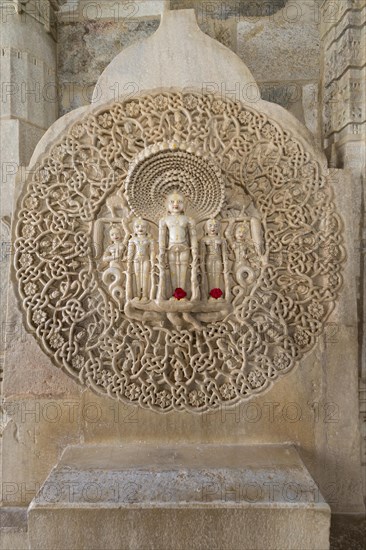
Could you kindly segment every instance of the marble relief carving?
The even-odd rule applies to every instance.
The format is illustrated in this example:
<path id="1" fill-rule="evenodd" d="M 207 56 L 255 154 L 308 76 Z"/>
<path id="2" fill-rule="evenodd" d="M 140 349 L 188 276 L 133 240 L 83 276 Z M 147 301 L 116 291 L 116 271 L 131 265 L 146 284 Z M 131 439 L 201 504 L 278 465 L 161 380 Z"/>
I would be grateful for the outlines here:
<path id="1" fill-rule="evenodd" d="M 341 222 L 334 209 L 331 189 L 325 171 L 298 140 L 264 115 L 237 102 L 197 94 L 172 91 L 112 104 L 76 122 L 41 160 L 38 170 L 28 182 L 18 214 L 15 263 L 18 294 L 28 327 L 56 365 L 93 390 L 120 400 L 163 412 L 174 409 L 198 412 L 247 399 L 269 388 L 278 377 L 286 373 L 313 347 L 334 304 L 342 282 L 340 270 L 344 255 L 341 236 Z"/>

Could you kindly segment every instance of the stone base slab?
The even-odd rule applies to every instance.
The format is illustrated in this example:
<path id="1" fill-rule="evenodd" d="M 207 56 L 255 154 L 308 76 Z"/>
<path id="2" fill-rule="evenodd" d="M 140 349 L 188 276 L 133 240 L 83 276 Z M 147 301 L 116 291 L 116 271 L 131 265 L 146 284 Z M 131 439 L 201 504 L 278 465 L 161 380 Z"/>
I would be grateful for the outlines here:
<path id="1" fill-rule="evenodd" d="M 29 546 L 28 542 L 27 521 L 27 509 L 19 507 L 0 507 L 0 546 L 1 550 L 28 550 Z"/>
<path id="2" fill-rule="evenodd" d="M 312 550 L 329 548 L 330 509 L 293 446 L 191 445 L 158 446 L 147 444 L 128 444 L 124 446 L 78 446 L 68 447 L 29 508 L 29 536 L 31 549 L 75 550 L 107 548 L 111 550 L 157 549 L 162 550 L 230 550 L 249 549 Z"/>

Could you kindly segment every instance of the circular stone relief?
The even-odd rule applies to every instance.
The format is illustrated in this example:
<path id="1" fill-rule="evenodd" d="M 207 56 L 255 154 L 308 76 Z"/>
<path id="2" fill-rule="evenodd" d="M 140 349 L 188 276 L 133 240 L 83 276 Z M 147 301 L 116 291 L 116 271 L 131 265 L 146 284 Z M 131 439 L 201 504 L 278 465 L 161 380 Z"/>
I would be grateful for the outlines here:
<path id="1" fill-rule="evenodd" d="M 288 373 L 313 346 L 334 306 L 342 281 L 340 272 L 344 255 L 341 236 L 341 221 L 334 208 L 330 185 L 318 162 L 299 140 L 264 115 L 237 102 L 191 93 L 167 92 L 114 103 L 78 120 L 43 157 L 26 185 L 18 213 L 15 248 L 17 290 L 26 325 L 55 364 L 84 385 L 118 400 L 165 412 L 173 409 L 199 412 L 249 399 L 269 388 L 278 377 Z"/>

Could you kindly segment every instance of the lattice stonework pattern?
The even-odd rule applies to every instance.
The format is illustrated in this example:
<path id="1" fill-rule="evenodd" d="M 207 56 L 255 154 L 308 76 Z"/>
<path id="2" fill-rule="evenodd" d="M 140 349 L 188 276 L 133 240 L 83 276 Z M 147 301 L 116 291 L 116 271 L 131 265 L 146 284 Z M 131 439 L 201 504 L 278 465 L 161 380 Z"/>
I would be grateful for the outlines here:
<path id="1" fill-rule="evenodd" d="M 199 412 L 251 398 L 269 388 L 278 377 L 288 372 L 314 344 L 334 306 L 342 281 L 340 273 L 343 255 L 340 218 L 335 212 L 330 185 L 321 166 L 295 137 L 264 115 L 235 102 L 197 94 L 169 92 L 114 103 L 77 121 L 40 161 L 25 190 L 17 217 L 15 265 L 18 295 L 28 328 L 54 363 L 85 386 L 116 399 L 164 412 L 174 409 Z M 169 230 L 173 244 L 161 244 Z M 177 279 L 184 281 L 185 288 L 174 288 Z M 175 220 L 180 228 L 168 224 Z"/>

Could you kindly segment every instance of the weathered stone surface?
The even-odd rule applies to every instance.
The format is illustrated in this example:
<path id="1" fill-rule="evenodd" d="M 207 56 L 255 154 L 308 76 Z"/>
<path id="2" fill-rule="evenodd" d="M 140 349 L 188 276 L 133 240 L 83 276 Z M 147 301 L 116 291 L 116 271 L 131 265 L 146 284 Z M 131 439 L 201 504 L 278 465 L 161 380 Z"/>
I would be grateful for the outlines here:
<path id="1" fill-rule="evenodd" d="M 65 12 L 60 30 L 62 40 L 66 39 L 71 48 L 60 49 L 62 91 L 60 95 L 62 114 L 81 105 L 87 105 L 91 98 L 92 88 L 100 72 L 117 52 L 116 43 L 126 47 L 135 40 L 149 35 L 152 31 L 148 18 L 161 14 L 163 10 L 149 1 L 149 16 L 146 11 L 146 2 L 135 2 L 126 6 L 123 12 L 112 3 L 107 2 L 100 8 L 89 8 L 87 3 L 72 3 L 75 8 L 72 16 L 67 5 L 64 6 Z M 262 21 L 267 25 L 277 25 L 281 39 L 289 32 L 290 42 L 294 40 L 293 27 L 299 21 L 304 28 L 303 32 L 317 33 L 319 16 L 313 0 L 302 3 L 298 13 L 292 13 L 291 7 L 281 11 L 283 4 L 282 0 L 274 3 L 218 2 L 199 3 L 195 2 L 179 2 L 172 4 L 171 10 L 195 7 L 198 24 L 204 32 L 232 50 L 237 52 L 237 27 L 240 22 L 247 25 L 251 28 Z M 276 75 L 273 82 L 269 82 L 267 77 L 261 88 L 264 92 L 263 98 L 281 105 L 287 109 L 303 123 L 314 116 L 313 107 L 301 101 L 303 83 L 294 81 L 284 82 Z M 318 85 L 317 81 L 309 83 L 315 73 L 309 63 L 302 77 L 308 83 L 304 86 Z M 119 84 L 118 89 L 133 95 L 137 90 L 139 83 L 134 79 L 125 91 Z M 283 71 L 289 74 L 293 57 L 289 58 L 285 55 L 283 61 L 284 67 Z M 252 60 L 257 71 L 261 61 L 254 50 Z M 75 73 L 81 75 L 82 85 L 75 80 Z M 301 50 L 303 44 L 290 46 Z M 229 91 L 230 83 L 225 84 L 225 77 L 222 82 Z M 80 60 L 79 66 L 74 68 L 75 60 Z M 309 129 L 315 126 L 309 121 Z M 266 51 L 267 43 L 262 49 Z M 279 10 L 278 16 L 273 15 Z M 157 19 L 152 24 L 157 25 Z"/>
<path id="2" fill-rule="evenodd" d="M 236 53 L 237 47 L 237 26 L 236 21 L 232 18 L 227 20 L 219 21 L 213 18 L 209 18 L 198 24 L 202 31 L 228 48 Z"/>
<path id="3" fill-rule="evenodd" d="M 12 248 L 10 234 L 10 218 L 3 218 L 1 221 L 0 231 L 1 229 L 1 260 L 0 269 L 1 273 L 0 290 L 1 296 L 6 297 L 9 285 L 9 278 L 8 278 L 12 254 L 11 252 Z M 3 356 L 5 345 L 5 336 L 6 328 L 5 331 L 3 329 L 1 340 L 1 355 Z"/>
<path id="4" fill-rule="evenodd" d="M 320 41 L 319 30 L 314 13 L 314 1 L 297 3 L 291 3 L 291 9 L 287 7 L 279 11 L 272 17 L 239 21 L 238 26 L 238 54 L 248 66 L 257 82 L 279 81 L 284 82 L 292 82 L 314 80 L 318 80 L 320 75 L 319 61 L 320 57 Z"/>
<path id="5" fill-rule="evenodd" d="M 285 83 L 279 82 L 265 82 L 259 83 L 261 94 L 263 100 L 273 102 L 285 108 L 309 129 L 320 145 L 320 115 L 318 107 L 318 91 L 319 87 L 318 82 L 315 81 L 310 83 L 304 84 L 301 82 L 289 82 Z"/>
<path id="6" fill-rule="evenodd" d="M 139 75 L 137 82 L 139 92 L 158 88 L 175 86 L 203 91 L 205 84 L 210 87 L 207 92 L 211 91 L 213 86 L 220 94 L 220 86 L 225 84 L 228 90 L 234 90 L 239 81 L 242 86 L 251 85 L 252 101 L 257 102 L 259 98 L 258 89 L 250 72 L 240 61 L 237 56 L 201 32 L 194 17 L 193 9 L 181 12 L 165 12 L 157 32 L 147 40 L 120 53 L 105 70 L 98 80 L 93 99 L 100 104 L 115 98 L 114 90 L 117 84 L 120 94 L 128 97 L 132 91 L 125 86 L 129 83 L 136 81 L 136 74 Z M 184 41 L 186 36 L 191 36 L 190 42 Z M 172 44 L 172 48 L 168 48 L 168 44 Z M 193 58 L 196 63 L 192 65 Z"/>
<path id="7" fill-rule="evenodd" d="M 61 101 L 61 115 L 82 105 L 86 105 L 90 103 L 95 85 L 99 76 L 106 67 L 121 50 L 141 39 L 151 35 L 159 27 L 159 20 L 143 21 L 118 18 L 114 20 L 95 20 L 65 24 L 60 27 L 60 40 L 69 47 L 60 49 L 58 54 Z M 138 78 L 135 74 L 135 78 L 131 80 L 127 92 L 138 93 L 139 89 Z M 117 87 L 113 87 L 113 82 L 111 91 L 117 98 L 119 92 Z"/>
<path id="8" fill-rule="evenodd" d="M 0 546 L 2 550 L 27 550 L 29 546 L 27 527 L 27 508 L 16 508 L 0 507 Z"/>
<path id="9" fill-rule="evenodd" d="M 352 550 L 363 550 L 366 537 L 366 519 L 364 518 L 349 516 L 333 516 L 331 521 L 330 544 L 330 550 L 343 550 L 346 548 L 352 548 Z"/>
<path id="10" fill-rule="evenodd" d="M 28 550 L 29 548 L 28 533 L 17 529 L 11 528 L 0 528 L 0 543 L 2 550 Z"/>
<path id="11" fill-rule="evenodd" d="M 135 0 L 132 2 L 116 2 L 113 0 L 105 0 L 99 3 L 93 3 L 88 0 L 68 0 L 61 8 L 57 20 L 63 24 L 68 24 L 82 21 L 111 20 L 116 22 L 130 20 L 155 18 L 160 16 L 164 9 L 168 8 L 169 0 Z"/>
<path id="12" fill-rule="evenodd" d="M 29 16 L 19 16 L 14 13 L 7 13 L 5 6 L 1 22 L 1 40 L 2 92 L 1 112 L 3 116 L 22 119 L 40 128 L 47 129 L 57 117 L 58 106 L 55 69 L 56 55 L 56 45 L 51 36 L 43 30 L 41 24 Z"/>
<path id="13" fill-rule="evenodd" d="M 321 16 L 322 54 L 324 59 L 323 90 L 322 96 L 323 106 L 323 130 L 325 137 L 325 146 L 332 165 L 349 169 L 352 175 L 352 189 L 347 191 L 353 193 L 352 201 L 353 207 L 351 224 L 354 228 L 354 241 L 352 252 L 354 261 L 353 270 L 354 283 L 358 296 L 356 307 L 359 314 L 358 332 L 360 387 L 360 408 L 361 434 L 365 433 L 364 415 L 366 368 L 366 310 L 364 306 L 366 293 L 366 260 L 364 242 L 366 222 L 366 212 L 364 205 L 363 195 L 366 154 L 365 70 L 366 58 L 366 6 L 363 0 L 345 1 L 336 5 L 329 0 L 321 4 Z M 366 493 L 366 465 L 363 459 L 364 496 Z M 366 439 L 362 437 L 362 456 L 365 457 Z"/>
<path id="14" fill-rule="evenodd" d="M 17 310 L 16 299 L 12 291 L 9 291 L 8 309 L 6 335 L 6 363 L 7 367 L 4 374 L 5 386 L 3 395 L 9 398 L 15 396 L 22 397 L 29 395 L 40 397 L 63 397 L 69 395 L 80 393 L 80 388 L 71 380 L 63 376 L 61 372 L 54 368 L 49 358 L 43 353 L 39 353 L 39 349 L 35 345 L 34 338 L 25 329 L 21 320 L 18 315 Z M 31 380 L 31 385 L 29 378 L 25 377 L 23 369 L 19 367 L 23 364 L 27 373 L 30 368 L 32 373 Z M 27 359 L 25 365 L 22 359 L 25 355 Z"/>
<path id="15" fill-rule="evenodd" d="M 252 18 L 263 17 L 275 14 L 279 10 L 285 5 L 286 0 L 273 0 L 269 3 L 268 0 L 259 0 L 253 1 L 249 0 L 239 0 L 211 1 L 203 2 L 200 0 L 170 0 L 170 9 L 195 9 L 198 22 L 204 22 L 207 18 L 224 19 L 232 17 L 237 21 L 246 18 Z"/>
<path id="16" fill-rule="evenodd" d="M 327 405 L 329 414 L 338 411 L 336 422 L 330 421 L 325 432 L 322 426 L 318 425 L 316 441 L 318 446 L 323 448 L 329 457 L 326 468 L 319 462 L 314 467 L 323 470 L 324 481 L 329 487 L 328 502 L 340 513 L 339 503 L 347 501 L 347 508 L 350 513 L 364 512 L 364 505 L 362 501 L 362 477 L 358 460 L 360 437 L 359 424 L 350 420 L 357 417 L 358 399 L 349 400 L 349 395 L 357 395 L 358 385 L 358 374 L 357 370 L 358 358 L 358 332 L 356 280 L 358 257 L 358 251 L 354 244 L 358 229 L 358 221 L 354 214 L 355 201 L 360 191 L 356 181 L 346 171 L 334 170 L 331 174 L 336 203 L 344 220 L 349 220 L 344 229 L 344 236 L 346 247 L 349 252 L 346 259 L 344 277 L 350 283 L 344 285 L 339 302 L 333 314 L 334 325 L 329 324 L 329 331 L 325 349 L 322 385 L 326 393 L 326 401 L 334 405 Z M 340 470 L 336 464 L 338 460 L 344 461 L 344 468 Z M 340 433 L 348 434 L 346 439 L 339 440 Z M 347 460 L 346 456 L 353 457 L 351 461 Z M 317 474 L 310 470 L 316 479 Z M 338 380 L 342 380 L 341 387 Z"/>
<path id="17" fill-rule="evenodd" d="M 37 19 L 25 13 L 16 14 L 15 4 L 8 3 L 1 6 L 1 37 L 0 41 L 1 63 L 1 80 L 2 100 L 0 105 L 2 130 L 1 135 L 1 216 L 11 216 L 16 173 L 20 167 L 27 165 L 36 144 L 46 129 L 57 119 L 58 105 L 55 70 L 56 62 L 56 45 L 52 37 Z"/>
<path id="18" fill-rule="evenodd" d="M 307 547 L 321 550 L 328 548 L 330 515 L 329 509 L 293 447 L 268 446 L 264 447 L 227 446 L 193 445 L 125 445 L 119 448 L 113 447 L 92 446 L 68 448 L 31 505 L 29 511 L 30 548 L 49 548 L 52 540 L 53 548 L 134 548 L 230 549 L 237 548 L 301 549 Z M 60 529 L 64 530 L 61 541 L 55 533 Z"/>
<path id="19" fill-rule="evenodd" d="M 80 428 L 81 420 L 80 415 L 84 414 L 91 418 L 92 410 L 83 410 L 77 405 L 73 396 L 65 396 L 62 400 L 54 397 L 47 399 L 29 399 L 7 400 L 3 405 L 8 421 L 2 436 L 2 442 L 6 450 L 2 462 L 2 492 L 1 497 L 3 506 L 27 506 L 35 495 L 46 478 L 51 468 L 58 460 L 66 445 L 80 443 Z"/>
<path id="20" fill-rule="evenodd" d="M 60 40 L 69 45 L 69 49 L 62 49 L 59 53 L 59 68 L 61 76 L 61 83 L 73 81 L 79 85 L 92 83 L 111 61 L 125 47 L 152 34 L 159 27 L 159 19 L 149 22 L 125 21 L 91 21 L 69 25 L 62 25 L 60 32 Z"/>
<path id="21" fill-rule="evenodd" d="M 304 116 L 304 123 L 309 130 L 316 136 L 320 137 L 320 119 L 321 119 L 319 111 L 319 87 L 317 82 L 312 83 L 303 85 L 302 90 L 302 104 Z M 320 138 L 319 143 L 320 145 Z"/>
<path id="22" fill-rule="evenodd" d="M 27 165 L 35 146 L 47 128 L 57 118 L 58 106 L 55 78 L 56 48 L 53 29 L 49 24 L 54 14 L 47 1 L 43 3 L 43 15 L 47 15 L 41 23 L 42 15 L 37 9 L 36 2 L 27 2 L 27 6 L 4 1 L 1 5 L 1 34 L 0 45 L 1 67 L 1 180 L 0 188 L 1 200 L 1 294 L 2 313 L 6 310 L 7 293 L 9 282 L 8 276 L 9 266 L 12 259 L 12 249 L 7 228 L 12 215 L 17 174 L 21 168 Z M 8 341 L 12 339 L 12 332 L 21 330 L 19 325 L 7 322 L 3 314 L 1 328 L 0 356 L 2 360 Z M 57 2 L 52 6 L 57 9 Z"/>

